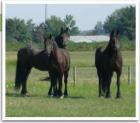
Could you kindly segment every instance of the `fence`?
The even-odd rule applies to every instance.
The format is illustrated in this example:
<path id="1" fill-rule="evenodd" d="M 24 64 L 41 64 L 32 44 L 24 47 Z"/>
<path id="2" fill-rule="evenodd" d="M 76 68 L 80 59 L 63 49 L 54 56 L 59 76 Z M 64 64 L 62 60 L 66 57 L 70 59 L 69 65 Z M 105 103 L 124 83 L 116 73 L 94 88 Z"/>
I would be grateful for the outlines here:
<path id="1" fill-rule="evenodd" d="M 97 74 L 96 69 L 95 67 L 79 67 L 73 66 L 70 70 L 69 77 L 69 81 L 74 83 L 74 85 L 79 82 L 85 82 L 83 81 L 90 82 L 98 82 L 98 78 Z M 121 78 L 121 82 L 126 82 L 130 85 L 133 82 L 135 82 L 135 66 L 130 66 L 130 65 L 128 66 L 123 66 L 123 68 Z M 117 82 L 116 81 L 116 74 L 113 74 L 112 82 L 113 81 Z"/>

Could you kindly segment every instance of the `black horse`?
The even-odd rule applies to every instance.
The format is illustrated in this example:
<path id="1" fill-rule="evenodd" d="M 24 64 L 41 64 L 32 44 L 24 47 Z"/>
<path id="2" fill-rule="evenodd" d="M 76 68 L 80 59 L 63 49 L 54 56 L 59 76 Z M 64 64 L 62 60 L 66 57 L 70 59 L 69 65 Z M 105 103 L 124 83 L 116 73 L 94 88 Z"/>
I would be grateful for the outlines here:
<path id="1" fill-rule="evenodd" d="M 95 65 L 96 67 L 99 80 L 99 97 L 103 95 L 103 93 L 106 93 L 106 96 L 107 98 L 111 96 L 110 89 L 111 81 L 112 75 L 113 77 L 113 72 L 116 72 L 117 76 L 117 91 L 116 98 L 119 98 L 121 96 L 120 89 L 120 78 L 122 71 L 122 56 L 120 50 L 120 43 L 118 38 L 119 32 L 118 30 L 114 31 L 113 29 L 110 35 L 110 39 L 108 44 L 106 48 L 105 49 L 101 47 L 96 50 L 95 59 Z"/>
<path id="2" fill-rule="evenodd" d="M 48 62 L 49 62 L 48 60 L 49 58 L 47 53 L 44 49 L 42 50 L 38 50 L 31 47 L 24 47 L 26 48 L 22 48 L 18 51 L 17 56 L 16 74 L 15 81 L 15 90 L 17 91 L 20 87 L 21 85 L 22 87 L 21 94 L 26 95 L 27 91 L 27 80 L 30 72 L 32 68 L 33 67 L 39 70 L 44 71 L 48 71 L 48 65 L 49 67 Z M 59 42 L 63 43 L 61 45 L 63 46 L 68 38 L 69 38 L 69 34 L 66 34 L 66 31 L 64 31 L 60 33 L 62 38 L 63 39 Z"/>
<path id="3" fill-rule="evenodd" d="M 66 43 L 65 41 L 68 41 L 70 37 L 70 34 L 68 26 L 66 29 L 62 29 L 64 28 L 62 27 L 59 35 L 55 37 L 55 40 L 59 48 L 65 48 L 66 46 L 65 42 Z"/>
<path id="4" fill-rule="evenodd" d="M 50 95 L 58 96 L 61 97 L 62 95 L 62 81 L 64 75 L 64 81 L 65 85 L 64 96 L 68 96 L 67 88 L 67 84 L 68 74 L 70 67 L 70 56 L 67 50 L 63 49 L 58 47 L 56 43 L 53 39 L 51 35 L 50 36 L 46 42 L 46 51 L 50 59 L 49 60 L 49 73 L 51 77 L 51 84 L 50 89 L 48 93 Z"/>
<path id="5" fill-rule="evenodd" d="M 43 50 L 37 50 L 30 47 L 26 47 L 21 49 L 18 51 L 17 57 L 16 72 L 15 82 L 15 86 L 16 92 L 20 87 L 21 85 L 22 87 L 21 94 L 26 95 L 27 91 L 27 82 L 28 76 L 32 68 L 33 67 L 39 70 L 44 71 L 48 71 L 49 62 L 49 58 L 47 53 Z"/>
<path id="6" fill-rule="evenodd" d="M 62 26 L 61 28 L 60 33 L 59 35 L 55 37 L 55 40 L 59 48 L 61 48 L 65 49 L 66 47 L 66 41 L 68 41 L 70 37 L 70 34 L 69 29 L 67 26 L 65 30 Z M 44 49 L 46 49 L 46 40 L 44 40 Z M 44 39 L 45 39 L 45 38 L 44 37 Z"/>

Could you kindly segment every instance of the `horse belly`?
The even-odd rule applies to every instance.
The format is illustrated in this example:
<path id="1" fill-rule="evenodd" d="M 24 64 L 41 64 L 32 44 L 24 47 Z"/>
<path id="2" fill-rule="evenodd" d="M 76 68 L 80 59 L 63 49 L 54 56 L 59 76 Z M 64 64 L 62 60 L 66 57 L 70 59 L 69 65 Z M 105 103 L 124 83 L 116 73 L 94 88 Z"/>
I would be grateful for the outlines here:
<path id="1" fill-rule="evenodd" d="M 43 71 L 47 71 L 48 69 L 48 64 L 46 63 L 41 62 L 39 63 L 34 63 L 33 67 L 39 70 Z"/>

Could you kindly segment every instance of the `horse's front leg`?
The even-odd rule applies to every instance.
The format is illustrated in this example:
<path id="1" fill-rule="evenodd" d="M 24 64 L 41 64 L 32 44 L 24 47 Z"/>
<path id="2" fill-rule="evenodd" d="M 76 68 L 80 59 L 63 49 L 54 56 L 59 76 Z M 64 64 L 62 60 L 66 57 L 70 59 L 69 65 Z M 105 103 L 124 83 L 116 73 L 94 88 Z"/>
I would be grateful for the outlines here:
<path id="1" fill-rule="evenodd" d="M 97 96 L 100 97 L 102 96 L 102 79 L 100 74 L 98 70 L 97 71 L 99 81 L 98 90 L 99 95 Z"/>
<path id="2" fill-rule="evenodd" d="M 102 80 L 99 76 L 99 97 L 103 96 L 102 95 Z"/>
<path id="3" fill-rule="evenodd" d="M 61 97 L 62 95 L 62 75 L 59 75 L 58 78 L 58 96 Z"/>
<path id="4" fill-rule="evenodd" d="M 120 74 L 117 73 L 117 91 L 116 98 L 120 98 L 121 97 L 120 88 Z"/>
<path id="5" fill-rule="evenodd" d="M 51 76 L 50 87 L 48 93 L 48 95 L 55 96 L 57 95 L 57 93 L 56 90 L 57 92 L 56 87 L 56 83 L 55 85 L 56 81 L 56 76 L 55 78 L 54 74 L 50 74 Z"/>
<path id="6" fill-rule="evenodd" d="M 67 97 L 68 95 L 67 88 L 68 76 L 68 72 L 65 72 L 64 75 L 64 81 L 65 85 L 64 96 Z"/>
<path id="7" fill-rule="evenodd" d="M 107 84 L 107 87 L 106 98 L 110 98 L 111 96 L 110 88 L 111 82 L 111 80 L 112 76 L 107 76 L 106 80 Z"/>

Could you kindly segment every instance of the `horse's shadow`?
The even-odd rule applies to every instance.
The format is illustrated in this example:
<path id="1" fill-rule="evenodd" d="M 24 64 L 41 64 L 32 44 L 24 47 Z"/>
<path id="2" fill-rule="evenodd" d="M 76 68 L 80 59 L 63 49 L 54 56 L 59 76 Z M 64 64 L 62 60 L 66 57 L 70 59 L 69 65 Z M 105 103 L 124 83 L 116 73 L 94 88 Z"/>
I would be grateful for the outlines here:
<path id="1" fill-rule="evenodd" d="M 72 99 L 85 99 L 85 97 L 83 96 L 69 96 L 65 98 Z"/>
<path id="2" fill-rule="evenodd" d="M 11 93 L 7 92 L 6 95 L 8 97 L 37 97 L 41 95 L 30 95 L 24 96 L 20 94 Z M 69 97 L 64 97 L 64 99 L 85 99 L 85 97 L 83 96 L 67 96 Z M 46 95 L 45 97 L 44 95 L 41 97 L 49 98 L 60 99 L 57 97 L 51 97 Z"/>

